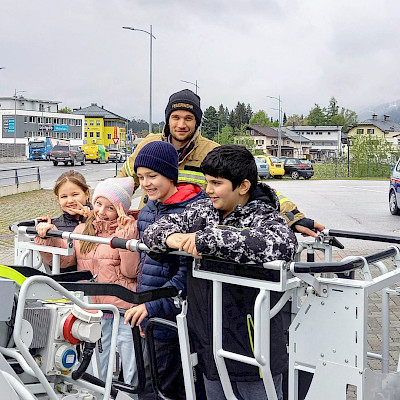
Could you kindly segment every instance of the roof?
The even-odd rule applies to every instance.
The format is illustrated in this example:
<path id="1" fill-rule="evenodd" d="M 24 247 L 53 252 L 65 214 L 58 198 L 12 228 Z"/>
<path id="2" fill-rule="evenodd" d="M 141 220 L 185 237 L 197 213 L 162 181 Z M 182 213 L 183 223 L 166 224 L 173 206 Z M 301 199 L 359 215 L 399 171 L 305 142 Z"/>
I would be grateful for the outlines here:
<path id="1" fill-rule="evenodd" d="M 293 127 L 294 126 L 290 126 L 284 127 L 287 129 L 294 131 L 337 131 L 342 129 L 342 126 L 306 126 L 296 125 Z"/>
<path id="2" fill-rule="evenodd" d="M 302 135 L 287 130 L 284 132 L 284 136 L 288 138 L 294 142 L 299 143 L 303 143 L 310 142 L 312 141 L 308 138 Z"/>
<path id="3" fill-rule="evenodd" d="M 278 138 L 278 130 L 275 128 L 262 126 L 258 124 L 254 125 L 250 125 L 245 128 L 248 129 L 252 129 L 255 133 L 260 135 L 263 136 L 275 138 Z M 305 137 L 294 132 L 289 132 L 286 130 L 282 130 L 281 133 L 281 137 L 283 138 L 287 138 L 297 143 L 304 143 L 312 141 Z"/>
<path id="4" fill-rule="evenodd" d="M 36 102 L 41 103 L 55 104 L 59 104 L 62 102 L 60 101 L 44 100 L 40 99 L 26 98 L 28 97 L 18 95 L 20 96 L 17 96 L 17 100 L 20 101 Z M 5 100 L 10 100 L 14 101 L 16 97 L 12 96 L 7 96 L 9 97 L 0 97 L 0 101 Z"/>
<path id="5" fill-rule="evenodd" d="M 384 120 L 368 119 L 362 122 L 361 122 L 354 126 L 359 126 L 372 125 L 378 127 L 381 131 L 386 132 L 400 132 L 400 124 L 390 120 Z"/>
<path id="6" fill-rule="evenodd" d="M 83 115 L 86 117 L 96 117 L 108 119 L 118 119 L 122 120 L 127 121 L 127 119 L 118 115 L 107 110 L 102 107 L 98 107 L 96 103 L 92 103 L 91 106 L 86 107 L 84 108 L 74 109 L 72 113 L 72 114 L 76 114 Z"/>
<path id="7" fill-rule="evenodd" d="M 258 124 L 254 124 L 256 125 L 248 125 L 246 128 L 246 130 L 250 129 L 257 133 L 258 134 L 263 136 L 274 137 L 278 138 L 278 131 L 275 129 L 271 127 L 262 126 Z"/>

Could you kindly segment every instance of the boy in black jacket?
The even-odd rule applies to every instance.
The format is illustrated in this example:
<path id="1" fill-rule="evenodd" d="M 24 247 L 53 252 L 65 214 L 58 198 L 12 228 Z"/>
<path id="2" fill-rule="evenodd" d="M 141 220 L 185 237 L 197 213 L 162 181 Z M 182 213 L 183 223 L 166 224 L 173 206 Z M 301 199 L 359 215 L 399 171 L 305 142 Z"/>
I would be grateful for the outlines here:
<path id="1" fill-rule="evenodd" d="M 237 263 L 254 262 L 258 264 L 275 260 L 291 261 L 296 251 L 297 243 L 295 236 L 279 212 L 279 201 L 273 190 L 266 184 L 257 182 L 257 169 L 253 156 L 245 147 L 236 145 L 225 145 L 214 149 L 209 153 L 201 164 L 201 168 L 206 177 L 208 198 L 191 203 L 182 214 L 167 215 L 146 229 L 143 238 L 144 242 L 151 250 L 164 252 L 171 248 L 181 249 L 198 258 L 202 254 Z M 199 367 L 205 377 L 207 397 L 211 399 L 225 399 L 212 353 L 212 290 L 210 281 L 193 278 L 191 271 L 188 271 L 187 283 L 188 303 L 188 321 L 189 333 L 199 360 Z M 248 315 L 252 315 L 257 290 L 233 285 L 224 285 L 223 306 L 223 346 L 226 350 L 253 357 L 252 346 L 248 331 Z M 225 360 L 234 392 L 238 399 L 268 399 L 257 367 L 230 360 Z M 271 321 L 270 360 L 271 370 L 278 398 L 282 398 L 282 374 L 287 366 L 287 358 L 281 314 L 279 312 Z M 271 292 L 271 308 L 277 300 L 278 294 Z"/>

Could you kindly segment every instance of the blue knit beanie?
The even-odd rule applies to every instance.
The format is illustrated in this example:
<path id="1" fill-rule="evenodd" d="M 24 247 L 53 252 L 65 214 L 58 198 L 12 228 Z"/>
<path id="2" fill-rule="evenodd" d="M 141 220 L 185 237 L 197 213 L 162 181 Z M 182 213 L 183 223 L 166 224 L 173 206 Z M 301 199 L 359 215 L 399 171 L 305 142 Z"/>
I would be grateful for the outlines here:
<path id="1" fill-rule="evenodd" d="M 154 141 L 147 144 L 141 149 L 136 157 L 134 164 L 134 170 L 136 174 L 138 167 L 144 167 L 153 170 L 170 179 L 177 185 L 178 179 L 178 154 L 173 145 L 168 142 L 162 141 Z"/>

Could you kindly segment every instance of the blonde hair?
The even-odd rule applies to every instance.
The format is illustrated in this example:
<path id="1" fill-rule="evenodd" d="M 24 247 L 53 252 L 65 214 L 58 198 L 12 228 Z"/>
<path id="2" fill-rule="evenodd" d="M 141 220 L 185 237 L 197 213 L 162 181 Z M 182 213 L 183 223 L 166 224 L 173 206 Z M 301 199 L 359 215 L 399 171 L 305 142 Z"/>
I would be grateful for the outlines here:
<path id="1" fill-rule="evenodd" d="M 95 215 L 93 211 L 92 209 L 85 223 L 85 227 L 82 233 L 82 234 L 87 235 L 95 236 L 95 229 L 93 225 L 93 223 L 95 219 Z M 95 248 L 96 244 L 96 243 L 84 241 L 80 241 L 80 253 L 82 254 L 86 254 L 90 252 Z"/>

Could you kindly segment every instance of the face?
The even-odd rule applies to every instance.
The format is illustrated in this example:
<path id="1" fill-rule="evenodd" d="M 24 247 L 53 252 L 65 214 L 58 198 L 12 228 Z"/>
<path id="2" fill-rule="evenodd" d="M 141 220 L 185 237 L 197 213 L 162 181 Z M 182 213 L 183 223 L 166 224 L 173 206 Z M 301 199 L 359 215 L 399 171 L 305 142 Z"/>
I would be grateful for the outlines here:
<path id="1" fill-rule="evenodd" d="M 148 196 L 150 200 L 163 202 L 173 195 L 177 190 L 175 185 L 173 181 L 157 172 L 147 168 L 143 167 L 138 167 L 136 173 L 138 177 L 140 184 L 141 188 L 145 191 Z"/>
<path id="2" fill-rule="evenodd" d="M 210 198 L 213 203 L 213 205 L 216 209 L 224 211 L 223 217 L 232 212 L 236 205 L 241 204 L 245 204 L 248 198 L 248 195 L 245 199 L 242 193 L 242 185 L 233 190 L 232 182 L 225 178 L 221 178 L 213 177 L 209 175 L 204 175 L 207 182 L 206 193 Z"/>
<path id="3" fill-rule="evenodd" d="M 82 205 L 86 205 L 89 199 L 89 194 L 83 191 L 81 187 L 71 181 L 67 181 L 61 185 L 58 192 L 57 199 L 60 205 L 61 209 L 65 212 L 69 213 L 71 215 L 75 215 L 79 216 L 79 214 L 76 214 L 74 210 L 79 207 L 77 202 L 81 203 Z"/>
<path id="4" fill-rule="evenodd" d="M 177 148 L 183 147 L 193 136 L 195 132 L 196 124 L 195 116 L 191 112 L 183 110 L 177 110 L 172 112 L 169 118 L 169 127 L 172 138 L 172 144 Z"/>
<path id="5" fill-rule="evenodd" d="M 98 221 L 102 220 L 107 221 L 112 221 L 117 219 L 118 215 L 117 211 L 113 205 L 109 200 L 104 197 L 98 197 L 95 202 L 93 206 L 93 209 L 96 220 Z"/>

